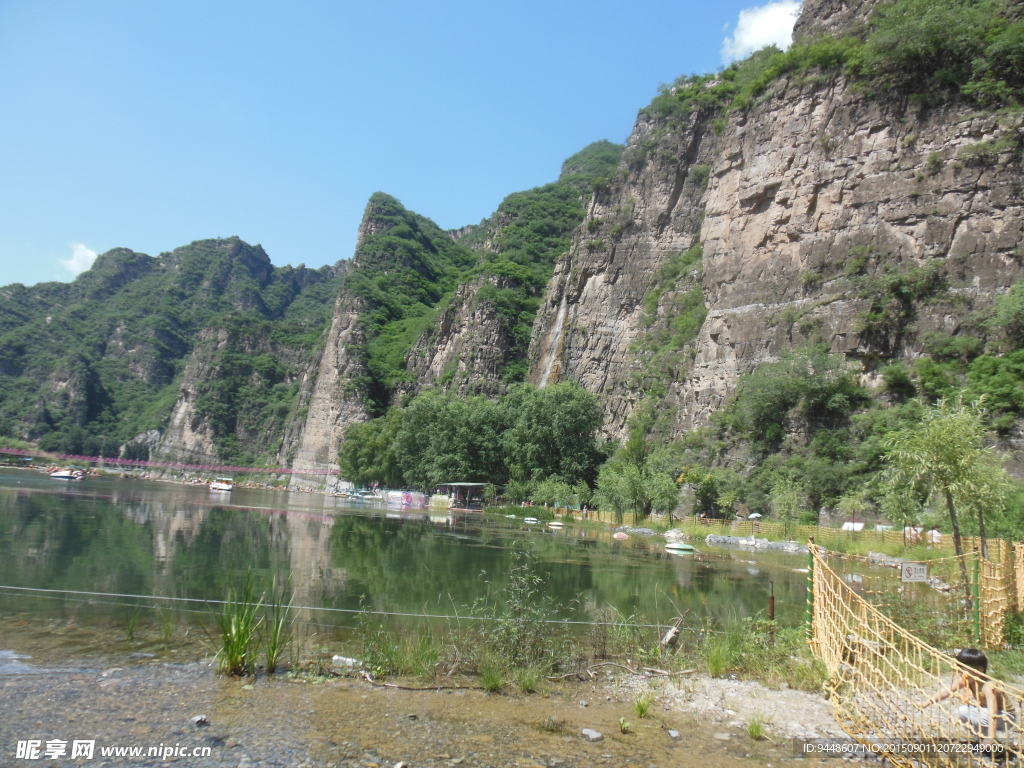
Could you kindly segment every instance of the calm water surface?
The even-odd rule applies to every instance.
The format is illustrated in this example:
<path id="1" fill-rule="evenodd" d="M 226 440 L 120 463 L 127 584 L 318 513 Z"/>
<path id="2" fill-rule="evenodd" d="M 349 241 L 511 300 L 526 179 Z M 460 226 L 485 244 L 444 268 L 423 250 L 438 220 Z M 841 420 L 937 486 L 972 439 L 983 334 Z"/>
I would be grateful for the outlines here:
<path id="1" fill-rule="evenodd" d="M 59 481 L 34 471 L 0 470 L 0 611 L 4 613 L 100 622 L 124 615 L 129 598 L 22 592 L 1 587 L 26 587 L 133 595 L 221 599 L 227 584 L 236 583 L 250 570 L 269 582 L 272 575 L 288 580 L 295 606 L 433 614 L 471 613 L 475 601 L 504 586 L 515 547 L 524 547 L 534 555 L 548 595 L 559 605 L 558 618 L 585 619 L 596 609 L 610 609 L 650 621 L 668 621 L 684 610 L 694 624 L 708 616 L 750 616 L 767 609 L 769 581 L 774 582 L 778 619 L 792 625 L 800 621 L 804 610 L 806 575 L 794 571 L 807 565 L 804 557 L 707 549 L 688 557 L 666 555 L 661 542 L 638 536 L 615 542 L 609 532 L 567 527 L 557 532 L 507 519 L 477 515 L 430 515 L 423 511 L 374 508 L 319 495 L 238 488 L 230 493 L 212 492 L 206 487 L 113 478 Z M 307 609 L 303 618 L 327 625 L 352 625 L 352 614 Z M 204 603 L 179 604 L 202 611 Z"/>

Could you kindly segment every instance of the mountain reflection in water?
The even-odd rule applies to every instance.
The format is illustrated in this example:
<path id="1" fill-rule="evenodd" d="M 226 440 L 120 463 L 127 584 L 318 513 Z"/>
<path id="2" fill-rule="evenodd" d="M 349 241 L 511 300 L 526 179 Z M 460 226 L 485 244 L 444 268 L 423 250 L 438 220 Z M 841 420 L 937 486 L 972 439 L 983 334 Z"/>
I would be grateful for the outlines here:
<path id="1" fill-rule="evenodd" d="M 624 542 L 613 541 L 608 532 L 575 528 L 525 530 L 518 521 L 475 514 L 441 516 L 352 505 L 334 497 L 236 488 L 227 499 L 198 486 L 107 478 L 82 480 L 70 488 L 34 471 L 0 470 L 0 585 L 212 600 L 223 599 L 226 585 L 239 582 L 250 570 L 269 584 L 273 574 L 289 583 L 300 620 L 347 626 L 355 622 L 352 614 L 322 612 L 315 608 L 357 609 L 415 614 L 470 614 L 476 601 L 503 589 L 516 546 L 529 550 L 544 581 L 546 595 L 559 608 L 552 617 L 584 621 L 598 609 L 608 608 L 642 622 L 669 621 L 684 610 L 695 623 L 708 616 L 751 616 L 766 609 L 769 581 L 774 581 L 778 619 L 794 625 L 802 618 L 806 579 L 791 569 L 803 560 L 792 556 L 708 551 L 684 558 L 665 554 L 661 539 L 635 536 Z M 69 599 L 61 595 L 0 591 L 0 610 L 7 613 L 71 616 L 81 622 L 125 611 L 100 597 Z M 204 609 L 201 602 L 186 607 Z"/>

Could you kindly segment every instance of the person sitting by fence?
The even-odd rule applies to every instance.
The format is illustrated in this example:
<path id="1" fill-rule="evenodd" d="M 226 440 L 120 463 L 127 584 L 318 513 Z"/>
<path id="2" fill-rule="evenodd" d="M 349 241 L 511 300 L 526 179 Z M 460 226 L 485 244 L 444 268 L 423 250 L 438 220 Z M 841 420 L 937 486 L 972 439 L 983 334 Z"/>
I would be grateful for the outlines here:
<path id="1" fill-rule="evenodd" d="M 941 544 L 942 535 L 937 526 L 933 526 L 926 534 L 926 540 L 929 546 Z"/>
<path id="2" fill-rule="evenodd" d="M 949 687 L 937 692 L 925 702 L 916 705 L 920 710 L 948 698 L 959 691 L 962 703 L 958 709 L 959 721 L 968 725 L 977 736 L 994 741 L 997 731 L 1006 731 L 1014 722 L 1011 716 L 1006 713 L 1004 693 L 993 680 L 985 680 L 981 675 L 987 674 L 988 660 L 984 652 L 975 648 L 967 648 L 961 650 L 955 657 L 958 662 L 968 669 L 960 674 L 960 678 Z M 981 674 L 974 674 L 975 670 Z"/>

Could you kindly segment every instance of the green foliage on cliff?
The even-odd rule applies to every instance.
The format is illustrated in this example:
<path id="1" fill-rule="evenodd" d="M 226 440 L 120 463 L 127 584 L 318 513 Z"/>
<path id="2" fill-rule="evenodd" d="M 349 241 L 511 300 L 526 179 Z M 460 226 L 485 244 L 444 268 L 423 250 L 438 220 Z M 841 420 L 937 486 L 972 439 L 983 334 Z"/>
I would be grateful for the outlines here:
<path id="1" fill-rule="evenodd" d="M 563 383 L 540 390 L 526 385 L 513 386 L 506 395 L 494 401 L 481 396 L 464 398 L 428 389 L 403 408 L 392 408 L 381 418 L 348 427 L 339 458 L 342 475 L 359 485 L 379 482 L 392 487 L 415 487 L 430 491 L 442 482 L 475 481 L 504 484 L 512 480 L 532 485 L 553 478 L 565 483 L 593 482 L 602 456 L 596 435 L 603 417 L 595 396 L 573 384 Z"/>
<path id="2" fill-rule="evenodd" d="M 692 344 L 696 339 L 707 315 L 703 287 L 700 281 L 702 248 L 698 242 L 685 252 L 670 255 L 657 274 L 652 286 L 645 295 L 642 304 L 644 311 L 642 322 L 647 329 L 631 346 L 637 361 L 632 373 L 633 387 L 647 396 L 661 397 L 666 394 L 669 383 L 683 378 L 692 358 Z"/>
<path id="3" fill-rule="evenodd" d="M 397 385 L 409 379 L 404 365 L 406 356 L 416 340 L 433 321 L 436 309 L 454 290 L 460 279 L 476 260 L 471 251 L 455 241 L 432 221 L 406 209 L 394 198 L 378 191 L 369 200 L 363 222 L 364 233 L 357 247 L 353 266 L 345 287 L 362 301 L 361 325 L 366 342 L 365 350 L 369 375 L 367 396 L 372 409 L 379 414 L 384 412 Z"/>
<path id="4" fill-rule="evenodd" d="M 1019 4 L 1000 0 L 900 0 L 878 7 L 863 43 L 850 56 L 849 63 L 854 72 L 877 83 L 903 92 L 941 97 L 958 93 L 987 106 L 1020 103 L 1024 92 L 1024 22 L 1019 15 Z"/>
<path id="5" fill-rule="evenodd" d="M 815 71 L 845 71 L 866 87 L 913 97 L 916 102 L 941 101 L 960 96 L 985 107 L 1024 104 L 1024 22 L 1017 3 L 1006 0 L 897 0 L 879 4 L 865 29 L 848 30 L 845 37 L 824 36 L 797 42 L 784 52 L 770 46 L 712 75 L 684 76 L 663 87 L 647 109 L 653 114 L 677 121 L 702 110 L 707 113 L 747 108 L 781 76 Z"/>
<path id="6" fill-rule="evenodd" d="M 472 299 L 495 309 L 509 343 L 504 372 L 506 382 L 521 380 L 526 370 L 526 355 L 539 298 L 551 276 L 555 260 L 568 250 L 572 231 L 583 221 L 584 207 L 595 178 L 613 173 L 623 147 L 604 141 L 590 145 L 568 159 L 558 182 L 507 196 L 493 216 L 456 241 L 428 219 L 406 210 L 397 200 L 378 192 L 369 201 L 364 221 L 369 227 L 357 249 L 355 265 L 346 285 L 366 306 L 362 323 L 365 334 L 368 377 L 365 389 L 373 414 L 383 415 L 400 386 L 412 380 L 405 363 L 413 344 L 430 329 L 460 283 L 473 280 L 481 283 Z"/>
<path id="7" fill-rule="evenodd" d="M 573 231 L 583 222 L 586 203 L 590 197 L 596 180 L 605 179 L 615 173 L 624 148 L 606 140 L 589 145 L 565 161 L 559 181 L 507 196 L 492 216 L 483 222 L 463 242 L 478 249 L 479 263 L 473 273 L 495 279 L 497 286 L 488 282 L 477 294 L 477 300 L 495 307 L 504 319 L 506 332 L 512 343 L 507 355 L 505 378 L 509 381 L 521 380 L 526 370 L 526 353 L 541 294 L 551 277 L 556 260 L 569 250 Z M 485 244 L 487 233 L 496 230 L 493 238 Z"/>
<path id="8" fill-rule="evenodd" d="M 1019 328 L 1022 287 L 1020 282 L 988 312 L 989 317 L 966 315 L 956 335 L 930 334 L 914 337 L 924 350 L 911 367 L 895 362 L 880 368 L 880 388 L 866 389 L 844 358 L 812 345 L 784 354 L 778 362 L 765 364 L 739 379 L 735 396 L 712 418 L 712 427 L 693 433 L 673 446 L 685 468 L 683 480 L 694 492 L 693 510 L 711 514 L 728 514 L 740 507 L 772 515 L 781 488 L 796 492 L 796 502 L 806 520 L 814 521 L 821 506 L 864 514 L 871 511 L 903 521 L 907 513 L 906 505 L 894 498 L 882 475 L 890 435 L 915 429 L 928 408 L 942 400 L 981 404 L 988 429 L 994 433 L 1010 431 L 1024 413 L 1024 350 Z M 889 288 L 876 294 L 878 302 L 895 302 L 893 322 L 915 316 L 918 303 L 931 300 L 934 286 L 943 284 L 942 276 L 927 268 L 913 272 L 885 273 L 878 279 Z M 1011 494 L 987 513 L 994 527 L 1016 536 L 1024 532 L 1024 494 Z M 915 502 L 908 521 L 942 523 L 942 512 L 921 505 L 923 498 Z"/>
<path id="9" fill-rule="evenodd" d="M 778 362 L 764 364 L 740 380 L 735 398 L 729 411 L 721 416 L 722 422 L 753 444 L 759 453 L 778 447 L 786 433 L 789 419 L 795 417 L 810 425 L 812 429 L 845 427 L 851 412 L 867 400 L 867 396 L 844 358 L 830 354 L 822 347 L 812 346 L 785 354 Z"/>

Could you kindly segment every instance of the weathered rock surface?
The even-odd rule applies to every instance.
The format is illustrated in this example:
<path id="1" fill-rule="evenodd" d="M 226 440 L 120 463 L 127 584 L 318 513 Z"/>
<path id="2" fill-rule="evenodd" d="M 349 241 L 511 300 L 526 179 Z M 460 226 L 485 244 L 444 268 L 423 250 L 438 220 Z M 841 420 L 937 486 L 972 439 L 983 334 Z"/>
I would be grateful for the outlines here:
<path id="1" fill-rule="evenodd" d="M 859 362 L 868 377 L 887 359 L 916 357 L 927 333 L 955 333 L 966 315 L 991 303 L 1020 274 L 1024 218 L 1020 191 L 1024 185 L 1019 152 L 985 150 L 1020 130 L 1019 119 L 977 114 L 965 105 L 920 111 L 905 104 L 869 97 L 838 75 L 799 82 L 783 79 L 756 106 L 724 116 L 695 112 L 677 126 L 641 111 L 615 182 L 593 201 L 589 215 L 604 222 L 600 228 L 576 235 L 571 252 L 558 263 L 536 323 L 531 344 L 531 381 L 541 386 L 569 378 L 599 395 L 605 407 L 607 433 L 619 435 L 639 395 L 629 375 L 641 366 L 635 343 L 644 331 L 641 303 L 668 257 L 698 242 L 703 246 L 702 281 L 708 315 L 689 353 L 693 362 L 669 381 L 667 407 L 676 411 L 674 435 L 700 424 L 732 393 L 738 376 L 813 338 Z M 910 328 L 868 329 L 859 316 L 869 305 L 871 277 L 933 263 L 949 285 L 918 310 Z M 799 30 L 806 35 L 838 30 L 864 16 L 869 4 L 824 0 L 806 5 Z M 706 191 L 698 182 L 698 166 L 710 166 Z"/>
<path id="2" fill-rule="evenodd" d="M 417 340 L 406 359 L 406 368 L 414 377 L 413 384 L 402 391 L 415 394 L 432 385 L 450 389 L 461 395 L 472 394 L 498 395 L 507 386 L 502 378 L 503 369 L 509 361 L 509 353 L 513 345 L 509 324 L 492 304 L 479 300 L 481 286 L 491 285 L 498 289 L 506 287 L 502 277 L 483 277 L 460 285 L 452 301 L 440 314 L 435 324 Z"/>
<path id="3" fill-rule="evenodd" d="M 366 376 L 366 364 L 363 349 L 363 331 L 360 325 L 362 302 L 344 290 L 337 301 L 327 341 L 320 357 L 309 399 L 307 416 L 301 432 L 292 466 L 297 471 L 292 478 L 292 486 L 323 485 L 324 476 L 311 473 L 308 477 L 301 474 L 302 469 L 338 471 L 337 456 L 345 429 L 349 424 L 365 421 L 368 417 L 367 407 L 357 383 Z"/>
<path id="4" fill-rule="evenodd" d="M 608 432 L 619 433 L 638 396 L 629 386 L 629 373 L 636 357 L 631 348 L 642 330 L 642 301 L 667 259 L 690 248 L 698 240 L 705 193 L 703 180 L 690 172 L 694 166 L 711 164 L 718 137 L 709 129 L 709 113 L 694 113 L 681 128 L 669 131 L 663 123 L 641 116 L 629 140 L 618 177 L 607 190 L 596 194 L 588 212 L 588 222 L 599 219 L 600 225 L 587 224 L 576 233 L 570 253 L 558 262 L 535 324 L 530 349 L 530 381 L 540 387 L 570 378 L 601 397 L 607 416 Z"/>

